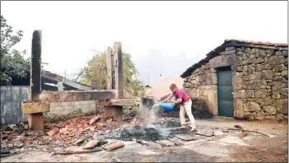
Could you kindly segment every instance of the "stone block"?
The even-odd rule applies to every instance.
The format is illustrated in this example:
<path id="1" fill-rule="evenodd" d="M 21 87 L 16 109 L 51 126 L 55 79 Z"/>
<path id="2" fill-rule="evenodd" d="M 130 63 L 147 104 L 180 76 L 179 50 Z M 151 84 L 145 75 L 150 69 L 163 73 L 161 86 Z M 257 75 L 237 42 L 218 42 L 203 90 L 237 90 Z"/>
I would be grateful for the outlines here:
<path id="1" fill-rule="evenodd" d="M 233 96 L 234 94 L 234 98 L 246 98 L 246 91 L 244 90 L 238 90 L 234 91 Z"/>
<path id="2" fill-rule="evenodd" d="M 263 110 L 267 111 L 266 112 L 271 114 L 274 115 L 276 114 L 276 108 L 273 106 L 263 106 Z"/>
<path id="3" fill-rule="evenodd" d="M 274 115 L 267 115 L 266 114 L 265 119 L 275 119 L 277 117 Z"/>
<path id="4" fill-rule="evenodd" d="M 254 98 L 254 90 L 246 90 L 246 97 L 249 98 Z"/>
<path id="5" fill-rule="evenodd" d="M 278 56 L 282 55 L 282 52 L 281 51 L 277 51 L 276 50 L 275 55 Z"/>
<path id="6" fill-rule="evenodd" d="M 276 92 L 272 92 L 272 95 L 271 95 L 273 99 L 280 99 L 281 97 L 280 93 Z"/>
<path id="7" fill-rule="evenodd" d="M 260 111 L 261 109 L 261 108 L 259 104 L 255 102 L 248 102 L 247 105 L 249 111 Z"/>
<path id="8" fill-rule="evenodd" d="M 255 72 L 255 67 L 252 65 L 248 65 L 247 68 L 247 72 L 245 73 L 252 74 Z"/>
<path id="9" fill-rule="evenodd" d="M 260 63 L 264 63 L 265 61 L 264 57 L 260 57 L 256 58 L 254 63 L 259 64 Z"/>
<path id="10" fill-rule="evenodd" d="M 236 72 L 242 72 L 243 70 L 243 66 L 237 66 L 236 68 Z"/>
<path id="11" fill-rule="evenodd" d="M 283 99 L 282 108 L 282 113 L 287 115 L 288 113 L 288 99 Z"/>
<path id="12" fill-rule="evenodd" d="M 267 93 L 267 89 L 257 89 L 259 90 L 255 90 L 254 97 L 259 98 L 266 98 Z"/>
<path id="13" fill-rule="evenodd" d="M 264 72 L 262 74 L 265 79 L 272 79 L 273 77 L 273 71 L 271 70 L 265 70 L 261 71 Z"/>
<path id="14" fill-rule="evenodd" d="M 265 52 L 267 55 L 268 56 L 269 56 L 273 55 L 274 51 L 271 49 L 266 49 Z"/>
<path id="15" fill-rule="evenodd" d="M 246 112 L 245 117 L 246 118 L 250 121 L 255 120 L 255 116 L 251 113 L 250 112 Z"/>
<path id="16" fill-rule="evenodd" d="M 184 88 L 188 88 L 192 87 L 192 84 L 187 82 L 186 81 L 183 85 Z"/>
<path id="17" fill-rule="evenodd" d="M 279 81 L 283 79 L 283 77 L 281 76 L 274 76 L 272 80 L 275 81 Z"/>
<path id="18" fill-rule="evenodd" d="M 278 119 L 285 119 L 285 116 L 282 114 L 277 114 L 276 117 Z"/>
<path id="19" fill-rule="evenodd" d="M 265 113 L 261 112 L 257 112 L 255 116 L 256 121 L 257 120 L 261 120 L 265 119 Z"/>
<path id="20" fill-rule="evenodd" d="M 22 110 L 24 114 L 28 114 L 37 113 L 49 112 L 50 110 L 50 103 L 48 102 L 40 101 L 34 102 L 36 101 L 31 101 L 27 102 L 23 102 L 22 105 Z"/>
<path id="21" fill-rule="evenodd" d="M 288 77 L 288 70 L 284 70 L 281 72 L 281 76 L 286 77 Z"/>
<path id="22" fill-rule="evenodd" d="M 289 51 L 285 50 L 283 52 L 282 50 L 282 55 L 287 57 L 288 56 L 288 52 Z"/>
<path id="23" fill-rule="evenodd" d="M 270 56 L 268 59 L 268 63 L 273 65 L 284 64 L 285 62 L 285 57 L 281 55 L 282 56 Z"/>
<path id="24" fill-rule="evenodd" d="M 234 117 L 237 118 L 241 119 L 244 118 L 244 104 L 242 100 L 241 99 L 237 99 L 236 101 L 235 99 L 234 105 L 234 109 L 235 109 L 234 113 Z"/>
<path id="25" fill-rule="evenodd" d="M 263 101 L 263 105 L 266 105 L 264 106 L 268 105 L 272 105 L 274 102 L 274 100 L 270 98 L 265 98 L 267 99 L 262 99 Z"/>
<path id="26" fill-rule="evenodd" d="M 256 71 L 262 71 L 264 67 L 263 64 L 256 64 Z"/>
<path id="27" fill-rule="evenodd" d="M 272 68 L 273 67 L 269 64 L 265 64 L 263 68 L 265 70 L 271 70 Z"/>
<path id="28" fill-rule="evenodd" d="M 238 90 L 243 88 L 244 84 L 243 80 L 240 74 L 241 73 L 235 73 L 235 75 L 233 77 L 233 86 L 235 90 Z"/>
<path id="29" fill-rule="evenodd" d="M 230 55 L 222 55 L 220 56 L 219 56 L 212 58 L 209 62 L 210 67 L 213 68 L 228 66 L 229 66 L 231 65 L 230 60 Z"/>
<path id="30" fill-rule="evenodd" d="M 265 57 L 266 55 L 265 51 L 263 49 L 259 49 L 258 52 L 260 57 Z"/>

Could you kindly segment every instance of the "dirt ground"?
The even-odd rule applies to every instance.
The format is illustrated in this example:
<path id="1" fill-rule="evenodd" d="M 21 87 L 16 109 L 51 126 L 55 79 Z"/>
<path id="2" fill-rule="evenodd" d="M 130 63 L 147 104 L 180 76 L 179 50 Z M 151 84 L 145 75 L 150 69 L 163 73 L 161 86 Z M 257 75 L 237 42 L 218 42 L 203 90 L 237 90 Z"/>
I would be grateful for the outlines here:
<path id="1" fill-rule="evenodd" d="M 176 146 L 162 146 L 153 141 L 148 143 L 148 145 L 142 145 L 134 141 L 123 141 L 125 145 L 124 147 L 110 152 L 103 151 L 86 154 L 60 155 L 52 155 L 54 154 L 43 149 L 26 150 L 21 153 L 6 157 L 1 158 L 1 162 L 67 162 L 233 162 L 288 162 L 288 123 L 284 121 L 285 122 L 270 121 L 252 122 L 232 120 L 218 119 L 202 120 L 197 120 L 198 125 L 197 129 L 200 130 L 205 126 L 213 129 L 222 128 L 233 128 L 237 124 L 248 130 L 258 131 L 270 136 L 268 137 L 253 133 L 247 133 L 247 136 L 241 137 L 241 131 L 231 131 L 228 133 L 221 132 L 221 134 L 203 139 L 192 141 L 180 141 L 184 145 Z M 68 149 L 77 149 L 82 148 L 77 146 L 72 146 Z"/>

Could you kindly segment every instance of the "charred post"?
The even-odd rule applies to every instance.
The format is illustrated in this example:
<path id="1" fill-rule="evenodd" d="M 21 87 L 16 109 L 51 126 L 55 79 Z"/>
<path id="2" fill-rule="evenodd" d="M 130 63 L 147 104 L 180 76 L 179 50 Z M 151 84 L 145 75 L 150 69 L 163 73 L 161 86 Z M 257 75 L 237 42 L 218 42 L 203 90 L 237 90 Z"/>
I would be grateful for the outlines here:
<path id="1" fill-rule="evenodd" d="M 38 98 L 34 96 L 36 96 L 39 95 L 41 91 L 41 31 L 37 31 L 37 30 L 33 32 L 32 45 L 31 65 L 30 68 L 30 96 L 31 100 L 34 100 Z"/>
<path id="2" fill-rule="evenodd" d="M 107 90 L 114 89 L 113 82 L 113 57 L 112 50 L 109 46 L 106 52 L 106 59 L 107 75 Z"/>
<path id="3" fill-rule="evenodd" d="M 115 80 L 115 88 L 118 92 L 118 98 L 120 99 L 124 98 L 124 86 L 123 69 L 123 59 L 122 55 L 121 44 L 120 42 L 116 42 L 113 47 L 114 59 Z"/>
<path id="4" fill-rule="evenodd" d="M 41 92 L 41 31 L 36 30 L 36 31 L 33 32 L 32 45 L 31 65 L 30 70 L 30 101 L 37 101 L 38 99 L 38 97 Z M 28 120 L 29 128 L 33 129 L 34 130 L 43 130 L 44 126 L 44 124 L 43 113 L 41 112 L 39 113 L 34 113 L 28 114 Z"/>

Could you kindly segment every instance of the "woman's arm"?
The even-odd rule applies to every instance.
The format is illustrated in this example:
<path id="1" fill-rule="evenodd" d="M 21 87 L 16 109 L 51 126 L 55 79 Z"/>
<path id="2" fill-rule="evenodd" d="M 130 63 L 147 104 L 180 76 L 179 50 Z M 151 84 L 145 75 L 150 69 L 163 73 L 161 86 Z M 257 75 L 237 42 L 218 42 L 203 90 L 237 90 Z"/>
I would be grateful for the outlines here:
<path id="1" fill-rule="evenodd" d="M 164 96 L 161 97 L 160 100 L 163 100 L 167 98 L 171 95 L 171 94 L 171 93 Z"/>
<path id="2" fill-rule="evenodd" d="M 172 99 L 173 95 L 174 94 L 170 94 L 162 101 L 167 101 Z"/>

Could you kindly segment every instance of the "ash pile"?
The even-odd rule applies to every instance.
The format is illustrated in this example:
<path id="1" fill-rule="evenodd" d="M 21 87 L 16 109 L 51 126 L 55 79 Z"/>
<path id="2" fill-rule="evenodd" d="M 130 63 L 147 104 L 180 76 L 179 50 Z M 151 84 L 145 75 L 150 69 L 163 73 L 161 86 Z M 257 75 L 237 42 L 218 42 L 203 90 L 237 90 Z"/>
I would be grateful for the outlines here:
<path id="1" fill-rule="evenodd" d="M 178 122 L 177 122 L 170 120 L 164 123 L 163 121 L 162 121 L 156 124 L 145 125 L 129 126 L 124 127 L 114 132 L 109 134 L 106 138 L 126 141 L 133 141 L 134 139 L 139 140 L 154 141 L 168 139 L 175 137 L 175 135 L 180 134 L 187 134 L 189 133 L 189 129 L 179 129 L 178 126 Z"/>

